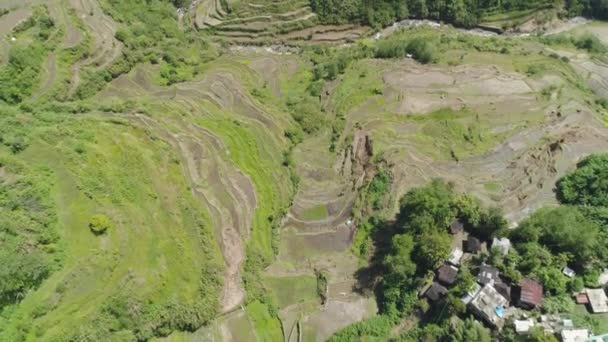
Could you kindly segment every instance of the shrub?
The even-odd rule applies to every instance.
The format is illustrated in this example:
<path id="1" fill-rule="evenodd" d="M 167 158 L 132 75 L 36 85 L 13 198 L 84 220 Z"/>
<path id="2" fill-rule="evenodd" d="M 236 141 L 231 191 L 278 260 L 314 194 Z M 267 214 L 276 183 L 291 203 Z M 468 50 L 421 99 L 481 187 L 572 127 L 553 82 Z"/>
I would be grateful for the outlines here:
<path id="1" fill-rule="evenodd" d="M 104 234 L 107 230 L 111 228 L 111 224 L 110 221 L 106 215 L 100 214 L 92 215 L 89 225 L 90 230 L 95 234 L 98 235 Z"/>
<path id="2" fill-rule="evenodd" d="M 577 48 L 581 49 L 586 50 L 591 53 L 605 53 L 607 50 L 606 46 L 604 45 L 598 37 L 590 33 L 588 33 L 580 37 L 574 39 L 574 44 Z"/>

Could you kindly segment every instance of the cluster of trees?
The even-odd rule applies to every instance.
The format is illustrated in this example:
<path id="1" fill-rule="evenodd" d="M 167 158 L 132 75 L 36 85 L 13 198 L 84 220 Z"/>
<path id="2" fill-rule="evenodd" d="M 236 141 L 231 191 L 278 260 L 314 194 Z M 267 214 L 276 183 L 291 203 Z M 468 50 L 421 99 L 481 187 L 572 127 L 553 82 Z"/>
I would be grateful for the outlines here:
<path id="1" fill-rule="evenodd" d="M 589 285 L 595 285 L 595 280 L 589 278 L 590 268 L 607 249 L 599 243 L 599 227 L 593 222 L 588 219 L 576 207 L 562 206 L 540 209 L 520 224 L 519 228 L 508 231 L 503 231 L 501 235 L 509 237 L 515 247 L 505 256 L 497 250 L 491 250 L 486 262 L 497 267 L 503 276 L 516 285 L 524 276 L 535 279 L 542 283 L 548 298 L 557 297 L 547 301 L 547 311 L 559 311 L 555 304 L 563 297 L 567 297 L 568 293 L 581 290 L 585 283 Z M 566 265 L 578 271 L 579 276 L 568 278 L 561 272 Z"/>
<path id="2" fill-rule="evenodd" d="M 16 104 L 20 103 L 31 95 L 34 87 L 38 82 L 44 60 L 49 47 L 47 42 L 52 32 L 56 29 L 53 21 L 48 14 L 47 8 L 43 6 L 35 7 L 34 14 L 15 28 L 13 34 L 23 34 L 31 32 L 34 39 L 32 42 L 26 45 L 19 43 L 12 47 L 9 52 L 8 64 L 0 68 L 0 100 L 10 104 Z"/>
<path id="3" fill-rule="evenodd" d="M 409 41 L 401 39 L 389 39 L 380 41 L 375 52 L 375 58 L 402 58 L 410 55 L 415 59 L 421 63 L 424 64 L 435 62 L 437 60 L 435 49 L 428 41 L 422 38 L 416 38 Z"/>
<path id="4" fill-rule="evenodd" d="M 451 238 L 447 228 L 457 217 L 463 220 L 469 230 L 478 236 L 490 238 L 507 228 L 507 224 L 499 209 L 485 209 L 481 207 L 476 199 L 468 195 L 458 193 L 454 190 L 452 185 L 439 180 L 434 180 L 427 186 L 413 189 L 400 200 L 400 212 L 398 216 L 399 227 L 392 240 L 390 251 L 384 260 L 385 271 L 383 285 L 382 306 L 387 313 L 401 315 L 409 313 L 416 302 L 415 290 L 420 286 L 421 282 L 426 275 L 439 267 L 447 258 L 451 250 Z"/>
<path id="5" fill-rule="evenodd" d="M 51 189 L 48 170 L 31 170 L 11 158 L 0 157 L 0 168 L 6 177 L 10 176 L 12 180 L 10 184 L 0 175 L 0 311 L 3 307 L 19 302 L 28 290 L 38 287 L 42 281 L 48 277 L 60 261 L 57 245 L 59 237 L 56 231 L 57 220 L 50 193 Z"/>
<path id="6" fill-rule="evenodd" d="M 602 0 L 566 0 L 566 5 L 568 12 L 570 16 L 579 16 L 583 15 L 600 19 L 608 19 L 608 1 Z"/>
<path id="7" fill-rule="evenodd" d="M 374 27 L 381 27 L 389 25 L 396 21 L 411 18 L 426 18 L 446 21 L 459 26 L 470 27 L 477 25 L 482 15 L 488 12 L 498 12 L 541 7 L 552 3 L 552 1 L 542 0 L 444 0 L 437 1 L 431 0 L 345 0 L 311 0 L 311 6 L 324 22 L 334 23 L 357 22 L 370 25 Z"/>
<path id="8" fill-rule="evenodd" d="M 557 8 L 564 6 L 569 16 L 578 16 L 583 15 L 600 19 L 608 19 L 608 2 L 604 0 L 567 0 L 563 1 L 537 0 L 397 0 L 310 0 L 311 6 L 324 22 L 333 23 L 340 23 L 355 22 L 370 25 L 377 28 L 389 25 L 396 21 L 411 18 L 425 18 L 449 22 L 459 26 L 470 27 L 477 25 L 484 14 L 493 14 L 511 11 L 555 6 Z"/>
<path id="9" fill-rule="evenodd" d="M 577 170 L 561 179 L 557 185 L 557 190 L 558 198 L 563 204 L 599 207 L 608 207 L 608 154 L 593 155 L 581 161 L 577 166 Z"/>

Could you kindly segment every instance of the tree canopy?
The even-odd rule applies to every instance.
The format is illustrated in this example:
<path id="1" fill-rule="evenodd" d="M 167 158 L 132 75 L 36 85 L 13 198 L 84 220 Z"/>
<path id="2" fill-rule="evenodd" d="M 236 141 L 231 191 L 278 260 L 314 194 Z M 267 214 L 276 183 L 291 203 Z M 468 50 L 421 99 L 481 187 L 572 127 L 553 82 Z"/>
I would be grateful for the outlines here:
<path id="1" fill-rule="evenodd" d="M 357 22 L 377 27 L 387 26 L 398 20 L 410 18 L 419 18 L 441 20 L 465 27 L 473 27 L 479 23 L 484 14 L 492 14 L 511 11 L 546 7 L 554 5 L 554 1 L 538 0 L 406 0 L 310 0 L 311 6 L 324 22 L 331 23 L 338 23 Z M 600 17 L 606 17 L 608 13 L 608 5 L 605 0 L 568 0 L 565 5 L 571 15 L 588 15 Z"/>
<path id="2" fill-rule="evenodd" d="M 577 170 L 561 179 L 557 185 L 557 189 L 558 197 L 562 203 L 577 205 L 604 206 L 608 206 L 608 154 L 598 154 L 586 158 L 577 165 Z"/>
<path id="3" fill-rule="evenodd" d="M 583 215 L 576 207 L 566 206 L 562 206 L 554 208 L 544 208 L 537 211 L 521 224 L 520 227 L 512 232 L 511 236 L 514 242 L 519 243 L 539 243 L 547 247 L 552 253 L 568 253 L 573 256 L 572 261 L 580 265 L 582 265 L 591 260 L 594 255 L 598 241 L 599 227 Z"/>

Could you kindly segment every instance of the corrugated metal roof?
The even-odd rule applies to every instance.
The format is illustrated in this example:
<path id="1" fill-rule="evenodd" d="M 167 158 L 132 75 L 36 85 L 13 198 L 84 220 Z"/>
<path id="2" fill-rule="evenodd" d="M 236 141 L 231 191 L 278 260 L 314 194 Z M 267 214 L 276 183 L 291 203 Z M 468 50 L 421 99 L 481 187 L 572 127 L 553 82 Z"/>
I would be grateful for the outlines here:
<path id="1" fill-rule="evenodd" d="M 529 279 L 523 279 L 520 284 L 521 289 L 521 293 L 520 300 L 522 303 L 535 306 L 540 305 L 543 299 L 543 287 L 537 282 L 533 280 Z"/>

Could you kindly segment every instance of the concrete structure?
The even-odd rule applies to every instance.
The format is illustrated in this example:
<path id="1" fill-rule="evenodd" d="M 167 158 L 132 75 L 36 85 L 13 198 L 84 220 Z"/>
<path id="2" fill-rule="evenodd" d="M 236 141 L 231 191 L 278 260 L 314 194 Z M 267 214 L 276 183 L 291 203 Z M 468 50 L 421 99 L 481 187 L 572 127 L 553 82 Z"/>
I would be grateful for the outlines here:
<path id="1" fill-rule="evenodd" d="M 534 327 L 535 323 L 533 319 L 529 318 L 531 319 L 521 320 L 516 320 L 514 321 L 514 325 L 516 333 L 521 334 L 519 335 L 527 334 L 532 327 Z"/>
<path id="2" fill-rule="evenodd" d="M 494 285 L 497 280 L 499 280 L 499 270 L 494 267 L 489 265 L 485 265 L 485 264 L 480 266 L 479 272 L 477 276 L 477 282 L 483 285 L 490 284 L 490 285 Z"/>
<path id="3" fill-rule="evenodd" d="M 462 297 L 461 296 L 461 301 L 466 305 L 468 305 L 472 300 L 474 298 L 477 296 L 481 289 L 481 287 L 479 284 L 475 283 L 473 287 Z"/>
<path id="4" fill-rule="evenodd" d="M 587 295 L 589 300 L 589 304 L 591 308 L 593 313 L 604 313 L 608 312 L 608 297 L 603 289 L 586 289 Z"/>
<path id="5" fill-rule="evenodd" d="M 474 313 L 491 325 L 500 329 L 504 324 L 504 317 L 505 309 L 509 304 L 508 300 L 495 290 L 493 286 L 488 284 L 484 286 L 474 298 L 470 301 L 469 305 Z"/>
<path id="6" fill-rule="evenodd" d="M 589 337 L 585 342 L 608 342 L 608 334 L 605 334 L 601 335 L 597 335 Z"/>
<path id="7" fill-rule="evenodd" d="M 464 253 L 461 249 L 457 248 L 456 248 L 452 250 L 448 260 L 449 263 L 455 266 L 458 266 L 462 257 L 464 254 Z"/>
<path id="8" fill-rule="evenodd" d="M 584 342 L 588 339 L 589 335 L 589 331 L 586 329 L 574 329 L 570 330 L 568 329 L 564 329 L 561 333 L 561 337 L 563 342 Z"/>
<path id="9" fill-rule="evenodd" d="M 563 274 L 571 278 L 575 276 L 576 274 L 574 270 L 566 266 L 562 271 Z"/>

